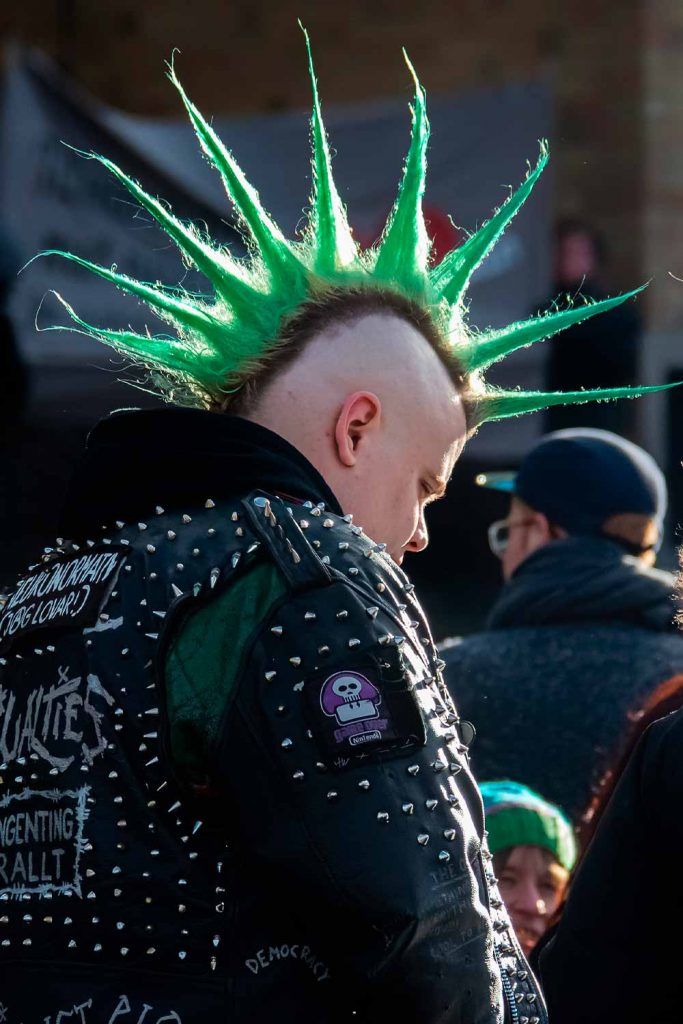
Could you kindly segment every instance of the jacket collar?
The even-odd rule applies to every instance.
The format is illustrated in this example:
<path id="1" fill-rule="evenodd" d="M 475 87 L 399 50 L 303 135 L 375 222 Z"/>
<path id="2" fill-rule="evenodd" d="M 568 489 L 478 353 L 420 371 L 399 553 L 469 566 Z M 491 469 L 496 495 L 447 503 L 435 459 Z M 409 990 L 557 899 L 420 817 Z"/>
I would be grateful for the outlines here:
<path id="1" fill-rule="evenodd" d="M 151 513 L 157 505 L 168 509 L 195 506 L 209 497 L 227 499 L 245 495 L 258 488 L 295 501 L 324 502 L 333 513 L 342 514 L 339 502 L 318 471 L 296 448 L 267 428 L 238 417 L 190 409 L 119 410 L 98 423 L 89 436 L 85 452 L 70 485 L 61 517 L 60 534 L 80 540 L 118 519 L 130 521 Z"/>

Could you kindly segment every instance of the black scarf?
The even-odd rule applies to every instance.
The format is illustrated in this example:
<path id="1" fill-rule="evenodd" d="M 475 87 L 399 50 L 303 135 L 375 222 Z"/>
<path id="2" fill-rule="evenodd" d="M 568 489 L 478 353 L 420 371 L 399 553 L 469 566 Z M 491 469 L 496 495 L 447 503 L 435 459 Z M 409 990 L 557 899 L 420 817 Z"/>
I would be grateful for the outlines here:
<path id="1" fill-rule="evenodd" d="M 98 423 L 89 436 L 84 455 L 68 490 L 59 532 L 68 538 L 83 539 L 118 519 L 129 522 L 151 514 L 157 505 L 174 510 L 204 502 L 207 498 L 226 499 L 244 495 L 257 488 L 297 501 L 323 501 L 330 510 L 341 515 L 340 505 L 320 474 L 297 449 L 272 431 L 239 417 L 181 408 L 173 409 L 118 411 Z"/>

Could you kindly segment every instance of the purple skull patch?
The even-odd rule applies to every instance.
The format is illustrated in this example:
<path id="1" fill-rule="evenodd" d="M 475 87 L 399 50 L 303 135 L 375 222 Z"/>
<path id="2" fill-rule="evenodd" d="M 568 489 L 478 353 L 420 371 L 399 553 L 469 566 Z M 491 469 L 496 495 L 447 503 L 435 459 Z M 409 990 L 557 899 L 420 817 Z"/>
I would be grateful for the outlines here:
<path id="1" fill-rule="evenodd" d="M 359 672 L 350 670 L 335 673 L 325 680 L 320 691 L 320 705 L 324 714 L 329 717 L 334 717 L 339 726 L 333 733 L 337 744 L 347 743 L 352 746 L 380 739 L 387 725 L 386 719 L 379 719 L 379 707 L 382 702 L 381 694 L 375 685 L 364 675 Z"/>

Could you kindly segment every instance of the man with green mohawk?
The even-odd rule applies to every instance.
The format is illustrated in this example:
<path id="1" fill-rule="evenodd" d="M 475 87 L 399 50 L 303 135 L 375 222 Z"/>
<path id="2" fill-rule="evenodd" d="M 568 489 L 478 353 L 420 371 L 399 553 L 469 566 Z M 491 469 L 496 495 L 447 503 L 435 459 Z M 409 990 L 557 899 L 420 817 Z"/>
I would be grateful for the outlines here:
<path id="1" fill-rule="evenodd" d="M 249 257 L 239 262 L 103 157 L 95 156 L 167 232 L 188 264 L 207 276 L 209 296 L 137 281 L 70 253 L 60 253 L 146 303 L 165 325 L 163 335 L 90 326 L 62 299 L 77 328 L 142 365 L 175 409 L 117 412 L 94 429 L 64 512 L 64 535 L 18 583 L 0 617 L 0 750 L 0 864 L 2 1001 L 9 1018 L 30 1024 L 78 1013 L 87 1021 L 266 1022 L 419 1021 L 423 1024 L 543 1023 L 546 1011 L 497 891 L 485 840 L 482 804 L 467 761 L 472 728 L 461 722 L 446 688 L 427 623 L 401 565 L 404 554 L 426 546 L 425 506 L 443 493 L 468 434 L 484 422 L 559 403 L 640 394 L 647 388 L 566 395 L 496 391 L 481 373 L 501 357 L 631 297 L 622 296 L 475 336 L 464 323 L 463 298 L 471 275 L 526 198 L 547 161 L 545 146 L 535 169 L 489 222 L 434 268 L 422 212 L 428 132 L 424 92 L 415 78 L 412 137 L 397 200 L 378 246 L 359 251 L 334 183 L 312 65 L 314 193 L 308 230 L 300 241 L 285 240 L 236 163 L 171 73 L 209 161 L 218 169 L 249 240 Z"/>

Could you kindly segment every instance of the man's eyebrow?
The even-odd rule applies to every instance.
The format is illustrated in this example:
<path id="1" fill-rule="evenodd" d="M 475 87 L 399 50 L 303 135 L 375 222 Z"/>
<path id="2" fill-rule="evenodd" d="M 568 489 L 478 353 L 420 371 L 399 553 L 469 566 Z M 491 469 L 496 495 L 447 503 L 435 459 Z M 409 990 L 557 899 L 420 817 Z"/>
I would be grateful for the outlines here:
<path id="1" fill-rule="evenodd" d="M 429 495 L 428 501 L 431 503 L 445 497 L 448 481 L 437 475 L 429 474 L 428 478 L 433 492 Z"/>

